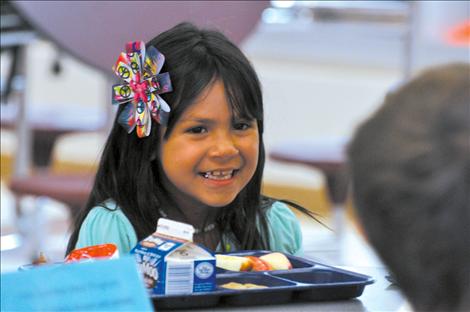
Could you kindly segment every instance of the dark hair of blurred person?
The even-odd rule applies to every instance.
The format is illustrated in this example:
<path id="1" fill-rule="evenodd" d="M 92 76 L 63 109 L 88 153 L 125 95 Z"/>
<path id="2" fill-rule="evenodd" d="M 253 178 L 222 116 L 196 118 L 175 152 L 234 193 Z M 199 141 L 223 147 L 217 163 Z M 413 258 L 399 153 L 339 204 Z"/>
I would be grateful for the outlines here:
<path id="1" fill-rule="evenodd" d="M 368 239 L 392 273 L 413 307 L 416 311 L 470 311 L 470 64 L 451 64 L 427 70 L 395 91 L 387 95 L 381 108 L 359 128 L 349 147 L 350 168 L 353 182 L 355 206 Z"/>

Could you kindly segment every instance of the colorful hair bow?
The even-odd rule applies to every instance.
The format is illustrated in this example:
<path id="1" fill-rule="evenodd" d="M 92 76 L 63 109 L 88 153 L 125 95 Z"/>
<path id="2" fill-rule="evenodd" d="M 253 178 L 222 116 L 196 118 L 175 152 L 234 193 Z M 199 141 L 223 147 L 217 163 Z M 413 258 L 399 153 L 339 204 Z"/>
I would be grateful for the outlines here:
<path id="1" fill-rule="evenodd" d="M 158 94 L 166 93 L 172 91 L 172 87 L 169 73 L 158 74 L 163 66 L 165 59 L 163 54 L 158 51 L 155 47 L 151 46 L 146 51 L 144 42 L 138 41 L 126 43 L 126 53 L 121 53 L 113 69 L 116 74 L 126 82 L 123 84 L 117 84 L 112 87 L 112 104 L 122 104 L 127 103 L 124 109 L 118 117 L 118 122 L 130 133 L 136 128 L 137 135 L 141 138 L 149 135 L 151 128 L 151 118 L 163 125 L 167 123 L 170 107 Z"/>

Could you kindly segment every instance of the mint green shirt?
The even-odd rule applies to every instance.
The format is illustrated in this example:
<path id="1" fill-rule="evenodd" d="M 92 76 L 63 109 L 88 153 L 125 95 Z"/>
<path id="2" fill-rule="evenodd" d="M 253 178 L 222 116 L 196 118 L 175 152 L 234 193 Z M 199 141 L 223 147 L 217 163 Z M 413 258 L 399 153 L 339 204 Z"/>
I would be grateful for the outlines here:
<path id="1" fill-rule="evenodd" d="M 91 209 L 84 221 L 80 229 L 78 239 L 75 247 L 78 248 L 107 243 L 111 243 L 116 244 L 121 255 L 128 253 L 137 243 L 137 237 L 134 229 L 130 222 L 117 205 L 113 201 L 109 200 L 103 204 L 109 209 L 99 206 L 97 206 Z M 293 255 L 302 256 L 303 252 L 302 247 L 302 235 L 299 222 L 288 206 L 280 202 L 274 202 L 267 212 L 267 217 L 270 246 L 270 251 L 278 251 Z M 231 251 L 235 251 L 234 244 L 230 242 L 228 236 L 226 239 L 231 247 Z M 217 250 L 221 250 L 219 245 Z"/>

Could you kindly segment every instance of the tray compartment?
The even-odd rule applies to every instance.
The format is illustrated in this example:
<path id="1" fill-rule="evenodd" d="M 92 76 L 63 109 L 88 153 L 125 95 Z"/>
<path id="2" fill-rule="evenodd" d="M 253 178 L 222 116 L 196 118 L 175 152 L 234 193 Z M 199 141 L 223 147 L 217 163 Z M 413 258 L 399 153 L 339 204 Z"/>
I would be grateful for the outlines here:
<path id="1" fill-rule="evenodd" d="M 296 299 L 315 301 L 337 300 L 357 297 L 361 295 L 366 285 L 373 283 L 373 279 L 372 278 L 351 272 L 337 270 L 327 269 L 316 269 L 308 271 L 299 272 L 279 273 L 273 272 L 271 275 L 294 282 L 298 283 L 298 288 L 294 295 Z"/>
<path id="2" fill-rule="evenodd" d="M 309 288 L 302 291 L 302 290 L 295 292 L 293 297 L 297 300 L 316 301 L 324 301 L 345 300 L 358 297 L 362 295 L 365 285 L 340 285 L 342 286 L 328 287 L 322 287 L 324 288 L 315 287 Z"/>
<path id="3" fill-rule="evenodd" d="M 296 283 L 277 278 L 266 274 L 250 273 L 246 273 L 238 275 L 229 275 L 217 277 L 217 289 L 224 292 L 221 300 L 227 304 L 240 306 L 251 305 L 264 305 L 285 303 L 291 300 Z M 230 282 L 234 282 L 243 284 L 250 283 L 260 285 L 268 286 L 267 288 L 234 290 L 222 288 L 221 285 L 225 284 Z"/>
<path id="4" fill-rule="evenodd" d="M 285 272 L 277 272 L 273 271 L 270 275 L 281 278 L 290 280 L 296 283 L 313 284 L 332 284 L 355 283 L 363 281 L 363 277 L 350 274 L 344 272 L 336 271 L 328 269 L 316 269 L 312 270 L 304 270 L 300 272 L 295 271 Z"/>

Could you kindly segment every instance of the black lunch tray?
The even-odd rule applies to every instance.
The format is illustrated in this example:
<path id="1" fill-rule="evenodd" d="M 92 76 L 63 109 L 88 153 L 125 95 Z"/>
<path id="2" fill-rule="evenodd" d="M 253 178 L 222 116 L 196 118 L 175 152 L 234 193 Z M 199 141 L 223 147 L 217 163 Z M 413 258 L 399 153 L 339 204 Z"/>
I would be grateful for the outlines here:
<path id="1" fill-rule="evenodd" d="M 290 270 L 284 270 L 260 272 L 234 272 L 217 268 L 216 287 L 215 291 L 180 295 L 152 295 L 153 303 L 156 309 L 208 308 L 223 304 L 238 306 L 280 304 L 295 300 L 312 301 L 343 300 L 358 297 L 362 294 L 365 286 L 374 283 L 373 277 L 325 265 L 295 256 L 286 255 L 294 268 Z M 222 288 L 219 286 L 230 282 L 251 283 L 268 286 L 268 288 L 235 290 Z M 229 253 L 233 255 L 247 256 L 249 255 L 260 256 L 271 251 L 245 251 Z"/>

